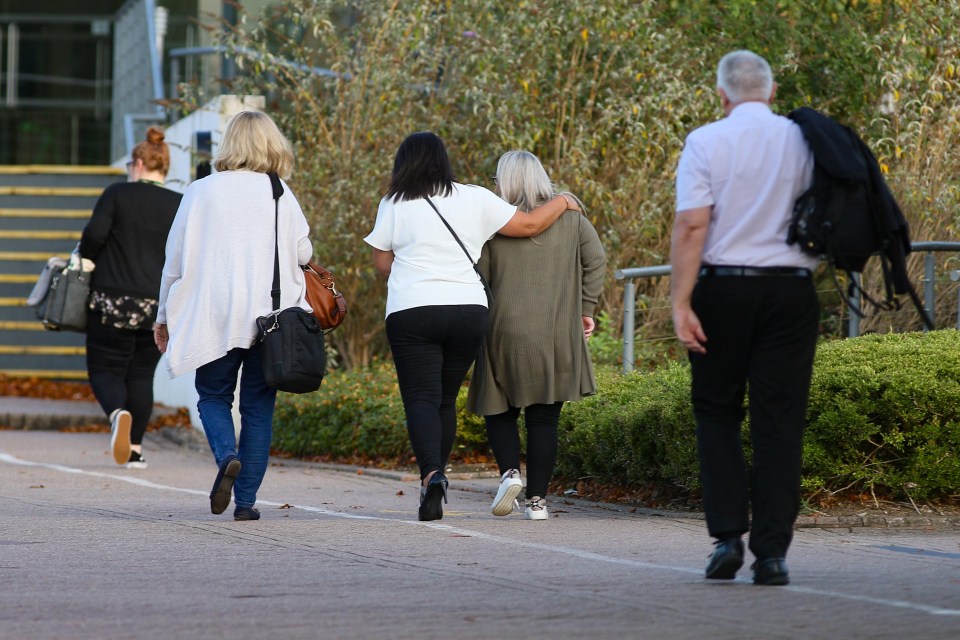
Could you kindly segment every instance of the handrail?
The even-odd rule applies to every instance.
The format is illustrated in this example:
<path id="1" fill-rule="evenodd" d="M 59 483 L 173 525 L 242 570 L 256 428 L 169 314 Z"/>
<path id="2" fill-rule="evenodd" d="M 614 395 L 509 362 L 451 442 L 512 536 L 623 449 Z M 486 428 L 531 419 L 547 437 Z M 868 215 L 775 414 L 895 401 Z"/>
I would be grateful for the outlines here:
<path id="1" fill-rule="evenodd" d="M 670 264 L 653 266 L 616 269 L 613 276 L 618 280 L 625 280 L 623 306 L 624 311 L 623 334 L 623 373 L 630 373 L 634 368 L 634 345 L 636 284 L 632 280 L 640 278 L 669 276 L 672 270 Z M 960 253 L 960 242 L 932 241 L 924 241 L 911 243 L 911 252 L 925 251 L 924 262 L 924 307 L 930 319 L 934 322 L 935 302 L 935 287 L 936 267 L 933 252 L 940 251 L 954 251 Z M 848 324 L 848 337 L 857 337 L 860 333 L 860 316 L 851 312 Z M 849 302 L 860 309 L 860 291 L 855 291 Z M 957 329 L 960 330 L 960 297 L 958 297 L 958 308 Z M 950 277 L 955 280 L 960 280 L 960 272 L 954 271 Z M 853 277 L 859 284 L 860 274 L 854 273 Z"/>

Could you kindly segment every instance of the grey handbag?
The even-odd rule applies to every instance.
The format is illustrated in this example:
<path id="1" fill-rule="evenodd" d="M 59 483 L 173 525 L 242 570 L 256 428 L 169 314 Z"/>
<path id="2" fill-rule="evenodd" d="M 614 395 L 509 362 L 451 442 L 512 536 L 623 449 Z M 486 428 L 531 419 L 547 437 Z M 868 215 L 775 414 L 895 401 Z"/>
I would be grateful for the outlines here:
<path id="1" fill-rule="evenodd" d="M 90 273 L 82 271 L 78 262 L 75 269 L 69 264 L 62 269 L 54 271 L 47 294 L 37 309 L 37 315 L 46 329 L 58 331 L 65 330 L 70 331 L 85 332 L 87 324 L 87 303 L 90 291 Z"/>

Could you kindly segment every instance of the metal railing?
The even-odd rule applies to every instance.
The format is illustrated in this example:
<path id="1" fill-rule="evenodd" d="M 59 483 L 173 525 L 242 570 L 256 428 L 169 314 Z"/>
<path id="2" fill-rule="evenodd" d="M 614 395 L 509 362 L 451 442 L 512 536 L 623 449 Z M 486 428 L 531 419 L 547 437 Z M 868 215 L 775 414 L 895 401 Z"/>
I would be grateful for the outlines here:
<path id="1" fill-rule="evenodd" d="M 618 269 L 613 273 L 616 280 L 625 280 L 623 303 L 623 372 L 628 373 L 634 370 L 634 343 L 636 304 L 636 288 L 635 279 L 668 276 L 672 273 L 670 265 L 653 266 Z M 924 307 L 931 321 L 935 321 L 936 292 L 935 288 L 936 268 L 934 253 L 947 251 L 960 253 L 960 242 L 945 242 L 932 241 L 911 243 L 912 252 L 926 252 L 924 259 L 923 294 Z M 848 322 L 848 338 L 860 335 L 860 315 L 851 312 Z M 849 300 L 858 309 L 861 303 L 859 290 Z M 960 269 L 949 272 L 952 281 L 960 281 Z M 958 294 L 958 311 L 956 328 L 960 331 L 960 294 Z M 852 275 L 859 285 L 860 274 L 856 273 Z"/>

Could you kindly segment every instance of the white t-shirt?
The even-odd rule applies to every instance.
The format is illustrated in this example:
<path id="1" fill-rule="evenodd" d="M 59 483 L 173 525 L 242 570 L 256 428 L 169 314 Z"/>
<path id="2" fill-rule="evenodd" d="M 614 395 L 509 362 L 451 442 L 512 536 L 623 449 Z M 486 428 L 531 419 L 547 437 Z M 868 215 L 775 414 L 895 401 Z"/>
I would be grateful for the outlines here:
<path id="1" fill-rule="evenodd" d="M 388 284 L 386 315 L 406 309 L 423 306 L 476 304 L 487 307 L 486 294 L 473 266 L 441 219 L 425 199 L 400 201 L 384 198 L 380 203 L 374 229 L 364 240 L 374 248 L 395 253 Z M 448 197 L 432 196 L 431 200 L 456 233 L 474 261 L 479 259 L 483 244 L 508 222 L 518 209 L 486 189 L 478 186 L 455 183 Z"/>
<path id="2" fill-rule="evenodd" d="M 767 105 L 759 102 L 748 102 L 736 106 L 726 118 L 696 129 L 687 137 L 677 170 L 676 186 L 678 211 L 709 206 L 713 208 L 702 257 L 703 263 L 715 265 L 803 267 L 813 269 L 819 260 L 802 252 L 797 245 L 787 245 L 786 238 L 795 200 L 812 183 L 813 157 L 798 125 L 787 118 L 774 114 Z"/>

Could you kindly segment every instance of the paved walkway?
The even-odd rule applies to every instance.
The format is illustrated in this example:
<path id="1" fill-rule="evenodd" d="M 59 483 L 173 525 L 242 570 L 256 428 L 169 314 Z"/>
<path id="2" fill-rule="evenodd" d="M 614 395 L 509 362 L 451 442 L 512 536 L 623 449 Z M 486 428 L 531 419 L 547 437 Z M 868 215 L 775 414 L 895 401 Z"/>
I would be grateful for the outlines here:
<path id="1" fill-rule="evenodd" d="M 707 583 L 701 576 L 710 547 L 701 519 L 673 514 L 632 513 L 612 506 L 554 500 L 547 522 L 524 521 L 520 512 L 499 519 L 488 513 L 496 479 L 454 479 L 443 521 L 422 524 L 416 520 L 417 478 L 274 460 L 257 500 L 264 518 L 254 523 L 209 514 L 207 496 L 215 471 L 209 452 L 148 433 L 146 471 L 127 470 L 112 464 L 106 434 L 0 430 L 0 561 L 0 638 L 445 638 L 711 638 L 958 638 L 960 626 L 960 532 L 955 528 L 914 529 L 846 528 L 798 530 L 789 560 L 794 583 L 782 588 L 752 586 L 746 566 L 735 582 Z"/>

